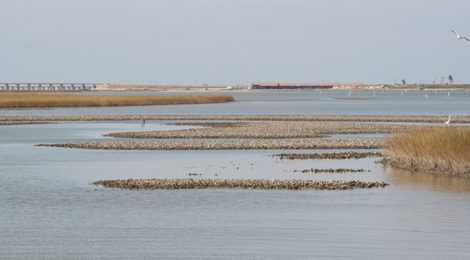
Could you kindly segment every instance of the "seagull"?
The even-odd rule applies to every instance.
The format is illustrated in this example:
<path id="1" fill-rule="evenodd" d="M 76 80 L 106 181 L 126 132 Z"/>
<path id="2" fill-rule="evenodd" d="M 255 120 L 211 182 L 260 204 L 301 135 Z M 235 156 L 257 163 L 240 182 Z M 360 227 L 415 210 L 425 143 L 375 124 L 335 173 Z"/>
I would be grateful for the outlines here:
<path id="1" fill-rule="evenodd" d="M 449 125 L 451 120 L 450 118 L 450 114 L 448 117 L 448 120 L 443 124 L 448 125 Z"/>
<path id="2" fill-rule="evenodd" d="M 464 36 L 459 35 L 457 32 L 451 29 L 450 31 L 454 33 L 455 33 L 456 36 L 458 40 L 465 39 L 463 40 L 470 41 L 470 39 Z"/>

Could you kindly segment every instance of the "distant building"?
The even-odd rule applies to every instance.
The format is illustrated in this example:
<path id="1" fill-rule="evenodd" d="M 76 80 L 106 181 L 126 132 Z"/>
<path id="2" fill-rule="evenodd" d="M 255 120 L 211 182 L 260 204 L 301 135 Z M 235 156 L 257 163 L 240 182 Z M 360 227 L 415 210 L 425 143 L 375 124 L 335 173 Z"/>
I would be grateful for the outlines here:
<path id="1" fill-rule="evenodd" d="M 354 87 L 365 85 L 361 83 L 288 83 L 266 82 L 259 82 L 257 83 L 252 83 L 250 87 L 252 89 L 330 89 L 334 87 L 345 87 L 349 86 Z"/>

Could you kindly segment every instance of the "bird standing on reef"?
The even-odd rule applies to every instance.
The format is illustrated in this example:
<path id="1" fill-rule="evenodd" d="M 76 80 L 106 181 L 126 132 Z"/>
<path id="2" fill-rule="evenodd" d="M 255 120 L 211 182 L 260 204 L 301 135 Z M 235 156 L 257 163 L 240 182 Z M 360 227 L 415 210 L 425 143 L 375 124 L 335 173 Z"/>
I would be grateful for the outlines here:
<path id="1" fill-rule="evenodd" d="M 450 125 L 451 118 L 449 114 L 448 119 L 444 124 L 446 125 Z"/>
<path id="2" fill-rule="evenodd" d="M 456 36 L 458 40 L 465 39 L 463 40 L 470 41 L 470 39 L 465 36 L 462 36 L 460 35 L 455 31 L 451 29 L 450 31 L 454 33 Z"/>

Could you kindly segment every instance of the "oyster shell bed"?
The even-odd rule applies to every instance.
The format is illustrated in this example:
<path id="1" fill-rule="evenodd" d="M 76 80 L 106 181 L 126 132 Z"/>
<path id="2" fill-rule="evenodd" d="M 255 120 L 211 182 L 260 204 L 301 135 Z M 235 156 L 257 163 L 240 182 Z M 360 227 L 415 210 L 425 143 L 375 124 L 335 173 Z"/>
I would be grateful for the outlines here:
<path id="1" fill-rule="evenodd" d="M 198 126 L 205 126 L 208 128 L 188 129 L 180 130 L 158 131 L 124 132 L 107 134 L 106 136 L 121 138 L 254 138 L 258 139 L 267 138 L 273 138 L 277 139 L 286 138 L 309 138 L 324 137 L 330 134 L 363 134 L 394 133 L 399 132 L 414 126 L 407 125 L 391 124 L 363 123 L 339 122 L 311 121 L 252 121 L 250 122 L 220 122 L 186 123 L 175 123 L 175 125 Z"/>
<path id="2" fill-rule="evenodd" d="M 116 121 L 139 120 L 143 119 L 148 120 L 218 120 L 269 121 L 333 121 L 356 122 L 404 122 L 427 123 L 443 123 L 447 120 L 447 116 L 372 116 L 336 115 L 231 115 L 211 116 L 189 115 L 147 115 L 145 116 L 137 115 L 135 116 L 0 116 L 0 121 Z M 453 123 L 470 123 L 470 116 L 456 116 L 451 118 Z"/>
<path id="3" fill-rule="evenodd" d="M 327 169 L 318 169 L 310 168 L 312 169 L 296 170 L 292 171 L 295 173 L 297 172 L 306 173 L 316 173 L 314 174 L 321 173 L 362 173 L 367 171 L 363 169 L 338 168 L 334 169 L 333 168 Z"/>
<path id="4" fill-rule="evenodd" d="M 272 155 L 272 157 L 278 157 L 283 160 L 296 160 L 319 159 L 356 159 L 372 157 L 381 157 L 383 153 L 377 152 L 354 152 L 350 152 L 328 153 L 299 153 L 301 154 L 293 153 L 284 153 Z"/>
<path id="5" fill-rule="evenodd" d="M 0 126 L 18 125 L 30 125 L 47 124 L 51 124 L 48 122 L 44 122 L 34 121 L 30 122 L 16 121 L 11 121 L 13 122 L 7 121 L 0 121 Z"/>
<path id="6" fill-rule="evenodd" d="M 117 180 L 102 180 L 93 182 L 94 185 L 101 185 L 107 188 L 113 188 L 137 190 L 152 190 L 163 189 L 167 190 L 178 189 L 206 189 L 210 188 L 241 189 L 248 189 L 279 190 L 283 189 L 288 190 L 314 189 L 321 190 L 344 190 L 360 188 L 374 188 L 385 187 L 390 184 L 382 182 L 341 181 L 327 181 L 305 180 L 268 180 L 260 179 L 256 180 L 250 179 L 195 179 L 187 178 L 185 179 L 139 179 Z"/>
<path id="7" fill-rule="evenodd" d="M 92 149 L 115 150 L 262 150 L 293 149 L 376 149 L 382 147 L 384 143 L 384 139 L 370 138 L 361 138 L 359 139 L 286 139 L 248 140 L 180 140 L 146 141 L 137 142 L 131 141 L 88 142 L 82 142 L 63 144 L 39 144 L 36 146 L 57 147 L 69 148 Z"/>

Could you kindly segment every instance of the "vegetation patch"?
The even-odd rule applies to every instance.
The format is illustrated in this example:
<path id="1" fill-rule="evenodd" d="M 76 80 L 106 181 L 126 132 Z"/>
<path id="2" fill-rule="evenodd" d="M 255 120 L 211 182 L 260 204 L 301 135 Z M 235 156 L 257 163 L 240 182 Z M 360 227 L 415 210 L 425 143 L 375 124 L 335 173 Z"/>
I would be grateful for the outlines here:
<path id="1" fill-rule="evenodd" d="M 390 184 L 382 182 L 341 181 L 326 181 L 304 180 L 267 180 L 237 179 L 190 179 L 143 179 L 113 180 L 105 180 L 95 181 L 93 185 L 101 185 L 107 188 L 115 188 L 136 190 L 179 189 L 205 189 L 209 188 L 236 189 L 253 189 L 257 190 L 261 189 L 272 190 L 297 190 L 306 189 L 329 190 L 345 190 L 359 188 L 374 188 L 385 187 Z"/>
<path id="2" fill-rule="evenodd" d="M 466 127 L 428 127 L 426 128 L 414 129 L 402 134 L 389 138 L 386 142 L 387 154 L 390 158 L 388 160 L 392 166 L 409 169 L 419 169 L 433 172 L 444 175 L 452 175 L 470 177 L 470 128 Z"/>
<path id="3" fill-rule="evenodd" d="M 108 106 L 132 106 L 155 105 L 191 104 L 217 103 L 233 101 L 234 100 L 232 96 L 222 95 L 189 95 L 167 96 L 116 96 L 82 95 L 67 94 L 45 93 L 39 93 L 35 94 L 31 93 L 0 93 L 0 108 L 27 108 L 60 107 L 85 107 Z"/>
<path id="4" fill-rule="evenodd" d="M 379 152 L 340 152 L 338 153 L 316 153 L 310 154 L 304 153 L 306 154 L 292 153 L 286 153 L 276 154 L 272 156 L 274 157 L 278 157 L 281 159 L 294 160 L 301 159 L 299 160 L 314 159 L 356 159 L 372 157 L 379 157 L 383 155 Z"/>

